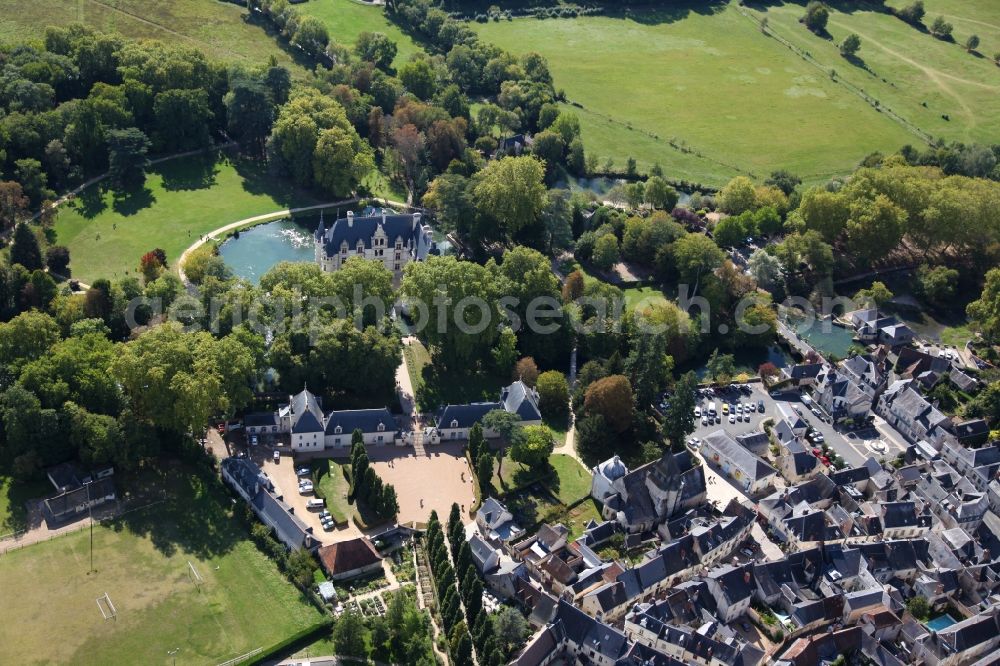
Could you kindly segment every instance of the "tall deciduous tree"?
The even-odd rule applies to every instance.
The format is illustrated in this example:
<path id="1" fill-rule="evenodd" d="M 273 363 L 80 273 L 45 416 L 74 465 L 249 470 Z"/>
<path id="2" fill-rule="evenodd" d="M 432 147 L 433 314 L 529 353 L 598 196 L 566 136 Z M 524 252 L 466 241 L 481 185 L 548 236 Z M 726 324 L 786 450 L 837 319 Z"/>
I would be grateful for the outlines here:
<path id="1" fill-rule="evenodd" d="M 532 156 L 506 157 L 489 163 L 479 176 L 480 180 L 474 189 L 475 203 L 480 213 L 496 222 L 502 234 L 511 237 L 524 228 L 535 224 L 539 221 L 546 202 L 546 192 L 544 184 L 544 166 Z"/>
<path id="2" fill-rule="evenodd" d="M 125 129 L 107 131 L 107 141 L 109 153 L 109 177 L 118 189 L 127 191 L 142 187 L 145 181 L 145 172 L 149 164 L 148 153 L 151 144 L 147 136 L 141 131 L 133 126 Z"/>
<path id="3" fill-rule="evenodd" d="M 584 409 L 587 414 L 599 414 L 604 417 L 609 427 L 616 432 L 623 432 L 632 426 L 634 410 L 634 398 L 631 385 L 627 377 L 620 375 L 612 375 L 593 382 L 586 390 L 584 404 Z"/>

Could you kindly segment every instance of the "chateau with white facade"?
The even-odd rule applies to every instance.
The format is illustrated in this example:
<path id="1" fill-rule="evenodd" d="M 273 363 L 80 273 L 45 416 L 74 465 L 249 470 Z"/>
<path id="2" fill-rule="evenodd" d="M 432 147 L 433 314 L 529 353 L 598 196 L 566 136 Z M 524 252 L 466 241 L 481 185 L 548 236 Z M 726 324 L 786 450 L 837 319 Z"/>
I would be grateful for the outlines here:
<path id="1" fill-rule="evenodd" d="M 381 262 L 398 280 L 405 265 L 411 261 L 421 261 L 438 252 L 432 237 L 430 226 L 421 224 L 421 213 L 399 214 L 387 209 L 366 208 L 360 216 L 349 210 L 346 217 L 337 220 L 327 229 L 321 213 L 319 225 L 314 235 L 315 259 L 324 271 L 331 272 L 337 271 L 350 257 L 358 257 Z"/>

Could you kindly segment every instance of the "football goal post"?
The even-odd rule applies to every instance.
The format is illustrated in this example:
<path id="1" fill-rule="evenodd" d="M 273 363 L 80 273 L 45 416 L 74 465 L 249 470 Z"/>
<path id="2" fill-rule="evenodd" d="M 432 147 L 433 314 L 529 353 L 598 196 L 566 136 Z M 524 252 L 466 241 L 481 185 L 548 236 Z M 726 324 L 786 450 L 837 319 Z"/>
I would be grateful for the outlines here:
<path id="1" fill-rule="evenodd" d="M 204 582 L 204 580 L 191 561 L 188 561 L 187 564 L 188 564 L 189 576 L 193 583 L 200 588 L 200 587 Z"/>
<path id="2" fill-rule="evenodd" d="M 96 599 L 97 604 L 104 620 L 116 620 L 117 616 L 117 611 L 108 594 L 109 593 L 105 593 Z"/>

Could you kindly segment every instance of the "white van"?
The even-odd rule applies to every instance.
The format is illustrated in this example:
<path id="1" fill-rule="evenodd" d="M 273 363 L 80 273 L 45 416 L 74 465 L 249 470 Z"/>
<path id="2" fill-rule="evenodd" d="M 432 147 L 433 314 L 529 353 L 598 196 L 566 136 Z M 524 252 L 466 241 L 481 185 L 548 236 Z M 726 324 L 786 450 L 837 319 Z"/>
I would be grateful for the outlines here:
<path id="1" fill-rule="evenodd" d="M 325 500 L 318 498 L 307 500 L 307 509 L 314 510 L 321 509 L 325 508 Z"/>
<path id="2" fill-rule="evenodd" d="M 716 406 L 714 401 L 710 401 L 708 406 L 707 411 L 708 414 L 714 417 L 717 413 L 716 410 Z"/>

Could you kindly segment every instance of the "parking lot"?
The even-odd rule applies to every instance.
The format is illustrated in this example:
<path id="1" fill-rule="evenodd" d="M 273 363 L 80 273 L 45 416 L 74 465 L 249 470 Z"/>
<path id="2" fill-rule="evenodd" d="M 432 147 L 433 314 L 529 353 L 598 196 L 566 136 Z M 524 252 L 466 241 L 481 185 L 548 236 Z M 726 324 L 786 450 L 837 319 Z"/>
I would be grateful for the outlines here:
<path id="1" fill-rule="evenodd" d="M 773 404 L 773 400 L 762 387 L 759 383 L 748 384 L 750 388 L 750 394 L 728 387 L 724 389 L 715 389 L 715 396 L 701 396 L 696 403 L 703 413 L 711 402 L 715 402 L 718 423 L 703 424 L 701 417 L 696 418 L 696 429 L 690 437 L 701 439 L 706 435 L 719 429 L 725 429 L 730 435 L 734 436 L 761 430 L 763 421 L 768 418 L 776 419 L 776 413 Z M 741 404 L 745 406 L 752 402 L 756 409 L 759 401 L 763 401 L 766 410 L 762 413 L 756 410 L 749 414 L 749 422 L 742 419 L 733 423 L 729 423 L 729 415 L 723 413 L 723 404 Z"/>
<path id="2" fill-rule="evenodd" d="M 705 435 L 722 428 L 733 437 L 743 434 L 762 430 L 762 422 L 771 417 L 776 423 L 780 416 L 778 405 L 786 405 L 788 409 L 797 411 L 807 424 L 822 434 L 827 445 L 851 467 L 861 466 L 870 457 L 881 457 L 892 458 L 905 449 L 905 442 L 877 417 L 872 428 L 850 432 L 837 428 L 827 420 L 815 415 L 802 401 L 798 391 L 787 392 L 777 397 L 770 396 L 759 383 L 751 383 L 749 394 L 731 386 L 715 390 L 713 396 L 699 396 L 696 405 L 704 412 L 711 402 L 715 402 L 717 418 L 710 423 L 703 424 L 701 417 L 696 418 L 696 427 L 690 438 L 704 439 Z M 749 422 L 743 418 L 730 424 L 729 414 L 723 413 L 723 404 L 745 406 L 752 402 L 755 407 L 761 400 L 764 404 L 764 413 L 757 410 L 750 412 Z"/>

